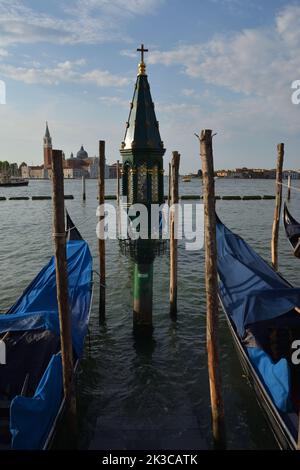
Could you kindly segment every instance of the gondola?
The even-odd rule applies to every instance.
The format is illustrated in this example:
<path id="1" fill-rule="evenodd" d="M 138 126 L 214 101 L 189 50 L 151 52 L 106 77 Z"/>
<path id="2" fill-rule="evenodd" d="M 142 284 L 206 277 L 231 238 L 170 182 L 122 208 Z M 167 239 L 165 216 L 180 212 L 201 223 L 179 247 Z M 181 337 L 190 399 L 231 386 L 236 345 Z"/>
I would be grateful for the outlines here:
<path id="1" fill-rule="evenodd" d="M 286 203 L 284 204 L 283 219 L 286 234 L 289 241 L 294 251 L 294 255 L 299 258 L 300 258 L 300 223 L 295 220 L 290 213 L 287 208 Z"/>
<path id="2" fill-rule="evenodd" d="M 0 337 L 3 354 L 3 343 L 5 347 L 5 355 L 0 366 L 0 449 L 33 450 L 47 449 L 51 447 L 60 417 L 64 409 L 59 323 L 56 293 L 55 261 L 53 256 L 30 284 L 14 305 L 4 314 L 0 315 Z M 84 341 L 87 331 L 92 299 L 92 257 L 87 243 L 81 236 L 67 213 L 67 242 L 66 246 L 68 275 L 69 303 L 71 317 L 74 364 L 75 370 L 82 354 Z"/>
<path id="3" fill-rule="evenodd" d="M 217 218 L 216 234 L 217 240 L 219 288 L 219 298 L 242 366 L 256 394 L 258 402 L 264 412 L 271 429 L 281 449 L 296 449 L 298 436 L 298 415 L 300 407 L 300 365 L 296 364 L 294 353 L 296 353 L 293 342 L 300 339 L 300 289 L 295 288 L 279 274 L 265 261 L 240 237 L 232 232 Z"/>

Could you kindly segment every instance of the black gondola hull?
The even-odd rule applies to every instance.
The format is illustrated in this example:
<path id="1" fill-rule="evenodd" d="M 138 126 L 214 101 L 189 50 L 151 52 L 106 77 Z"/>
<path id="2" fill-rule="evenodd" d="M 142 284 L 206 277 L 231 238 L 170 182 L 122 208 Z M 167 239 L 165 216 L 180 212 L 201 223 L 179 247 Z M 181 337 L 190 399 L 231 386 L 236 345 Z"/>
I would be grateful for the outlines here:
<path id="1" fill-rule="evenodd" d="M 240 363 L 245 374 L 251 386 L 255 392 L 257 401 L 263 412 L 269 426 L 281 450 L 297 450 L 296 436 L 295 433 L 297 430 L 288 426 L 286 421 L 291 419 L 289 418 L 284 419 L 284 418 L 273 403 L 264 385 L 257 374 L 237 333 L 222 303 L 222 300 L 219 295 L 220 302 L 230 331 L 232 336 L 235 348 L 237 352 Z"/>
<path id="2" fill-rule="evenodd" d="M 286 204 L 284 204 L 283 217 L 283 221 L 286 234 L 287 237 L 294 251 L 294 255 L 299 258 L 300 258 L 300 252 L 299 250 L 295 251 L 300 239 L 300 226 L 299 222 L 295 219 L 293 217 L 288 210 Z"/>

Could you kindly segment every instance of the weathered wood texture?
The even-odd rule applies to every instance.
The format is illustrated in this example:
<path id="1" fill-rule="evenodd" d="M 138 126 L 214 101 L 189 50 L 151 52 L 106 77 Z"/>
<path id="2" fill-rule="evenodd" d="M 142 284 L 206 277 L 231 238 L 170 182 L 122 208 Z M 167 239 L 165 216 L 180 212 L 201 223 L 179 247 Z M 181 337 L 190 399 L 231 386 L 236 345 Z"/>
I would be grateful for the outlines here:
<path id="1" fill-rule="evenodd" d="M 105 254 L 104 226 L 102 228 L 102 232 L 98 241 L 99 252 L 100 272 L 100 288 L 99 311 L 99 317 L 101 318 L 105 317 L 105 289 L 106 277 Z M 99 142 L 99 170 L 98 183 L 99 193 L 98 197 L 100 206 L 104 204 L 105 200 L 105 141 L 101 140 Z M 102 217 L 100 217 L 101 222 Z"/>
<path id="2" fill-rule="evenodd" d="M 288 175 L 288 187 L 287 196 L 287 200 L 289 201 L 291 197 L 291 175 Z"/>
<path id="3" fill-rule="evenodd" d="M 64 196 L 64 186 L 62 156 L 62 151 L 58 150 L 53 150 L 52 155 L 52 170 L 53 200 L 53 233 L 55 257 L 56 275 L 57 295 L 60 330 L 61 350 L 63 370 L 63 385 L 66 404 L 66 412 L 68 427 L 68 433 L 77 434 L 77 422 L 76 401 L 72 343 L 70 310 L 69 312 L 68 289 L 67 264 L 66 251 L 65 217 Z"/>
<path id="4" fill-rule="evenodd" d="M 170 207 L 171 203 L 171 163 L 169 163 L 169 167 L 168 184 L 168 204 Z"/>
<path id="5" fill-rule="evenodd" d="M 207 325 L 207 339 L 208 369 L 210 390 L 212 421 L 212 429 L 215 448 L 225 448 L 225 433 L 224 410 L 221 388 L 221 377 L 219 361 L 218 342 L 218 306 L 219 308 L 218 295 L 217 262 L 216 227 L 215 202 L 214 173 L 212 139 L 212 130 L 202 130 L 200 140 L 200 152 L 202 161 L 203 183 L 204 211 L 205 256 L 205 273 L 206 295 Z"/>
<path id="6" fill-rule="evenodd" d="M 179 200 L 179 192 L 178 188 L 179 174 L 180 154 L 176 151 L 174 151 L 173 154 L 171 166 L 171 190 L 170 194 L 171 196 L 170 219 L 170 314 L 173 316 L 177 314 L 177 239 L 175 235 L 176 225 L 176 206 Z"/>
<path id="7" fill-rule="evenodd" d="M 272 230 L 271 251 L 272 264 L 275 270 L 278 270 L 278 239 L 279 233 L 280 217 L 282 202 L 282 172 L 284 157 L 284 144 L 280 143 L 277 147 L 277 156 L 276 179 L 276 189 L 275 187 L 276 195 L 274 217 Z"/>
<path id="8" fill-rule="evenodd" d="M 120 164 L 118 159 L 117 164 L 117 196 L 116 194 L 117 200 L 117 204 L 119 204 L 120 194 Z"/>
<path id="9" fill-rule="evenodd" d="M 85 175 L 83 175 L 82 178 L 82 197 L 83 201 L 86 201 L 86 184 Z"/>

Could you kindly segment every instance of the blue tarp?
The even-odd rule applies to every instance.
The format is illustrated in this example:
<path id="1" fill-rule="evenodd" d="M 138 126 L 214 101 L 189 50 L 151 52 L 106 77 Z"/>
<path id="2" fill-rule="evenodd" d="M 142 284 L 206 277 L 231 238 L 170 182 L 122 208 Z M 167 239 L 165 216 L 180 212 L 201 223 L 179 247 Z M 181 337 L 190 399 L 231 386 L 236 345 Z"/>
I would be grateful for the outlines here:
<path id="1" fill-rule="evenodd" d="M 290 412 L 292 409 L 292 404 L 290 395 L 291 383 L 291 375 L 288 363 L 285 358 L 281 358 L 278 362 L 274 363 L 268 354 L 260 348 L 255 347 L 247 348 L 248 355 L 258 374 L 265 384 L 268 391 L 278 409 L 283 412 Z"/>
<path id="2" fill-rule="evenodd" d="M 59 323 L 56 290 L 55 265 L 54 256 L 49 262 L 40 272 L 27 288 L 19 299 L 5 315 L 0 316 L 0 332 L 11 331 L 19 331 L 35 329 L 48 329 L 59 335 Z M 72 323 L 72 336 L 74 348 L 78 357 L 80 357 L 82 353 L 84 338 L 87 330 L 89 309 L 91 297 L 92 259 L 88 244 L 83 240 L 72 240 L 67 243 L 68 286 L 69 290 L 69 301 Z"/>
<path id="3" fill-rule="evenodd" d="M 239 336 L 243 337 L 246 327 L 253 323 L 278 317 L 289 311 L 296 306 L 300 307 L 300 289 L 292 287 L 284 280 L 241 238 L 232 232 L 218 220 L 216 229 L 218 260 L 219 288 L 224 307 L 236 326 Z"/>
<path id="4" fill-rule="evenodd" d="M 63 394 L 61 357 L 59 353 L 52 357 L 45 372 L 39 383 L 33 397 L 16 396 L 12 401 L 10 411 L 10 427 L 12 435 L 12 448 L 17 449 L 41 449 L 50 430 L 59 409 Z M 9 331 L 21 331 L 35 329 L 48 329 L 59 335 L 59 324 L 56 291 L 55 264 L 53 257 L 31 283 L 17 302 L 6 315 L 0 315 L 0 332 Z M 92 257 L 87 243 L 83 240 L 72 240 L 67 243 L 67 253 L 69 302 L 72 325 L 72 336 L 73 344 L 77 358 L 82 355 L 84 339 L 87 331 L 92 290 Z"/>
<path id="5" fill-rule="evenodd" d="M 10 428 L 12 435 L 12 448 L 16 450 L 32 450 L 41 449 L 45 443 L 54 420 L 60 407 L 63 395 L 62 369 L 61 354 L 53 355 L 33 397 L 16 396 L 12 401 L 10 411 Z"/>

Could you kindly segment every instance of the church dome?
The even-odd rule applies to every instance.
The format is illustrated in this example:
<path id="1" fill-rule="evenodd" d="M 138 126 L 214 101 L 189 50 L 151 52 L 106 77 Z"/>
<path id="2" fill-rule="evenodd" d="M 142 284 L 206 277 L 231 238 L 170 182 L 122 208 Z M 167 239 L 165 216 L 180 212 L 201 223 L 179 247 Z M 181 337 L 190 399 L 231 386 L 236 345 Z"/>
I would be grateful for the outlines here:
<path id="1" fill-rule="evenodd" d="M 81 160 L 89 158 L 88 157 L 88 153 L 84 150 L 83 145 L 82 145 L 80 149 L 77 153 L 77 159 L 81 159 Z"/>

